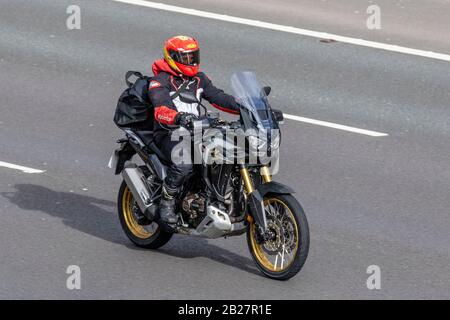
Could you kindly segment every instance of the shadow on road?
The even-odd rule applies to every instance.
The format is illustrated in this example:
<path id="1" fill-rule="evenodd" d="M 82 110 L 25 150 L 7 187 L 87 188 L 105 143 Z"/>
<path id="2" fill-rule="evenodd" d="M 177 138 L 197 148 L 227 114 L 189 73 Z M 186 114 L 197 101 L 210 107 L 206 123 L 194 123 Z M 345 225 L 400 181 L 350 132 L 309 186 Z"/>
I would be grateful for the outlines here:
<path id="1" fill-rule="evenodd" d="M 260 276 L 262 276 L 251 259 L 242 256 L 217 246 L 210 244 L 206 239 L 183 236 L 175 236 L 166 246 L 156 251 L 159 253 L 174 257 L 186 259 L 199 258 L 207 258 L 219 263 L 229 266 Z M 247 246 L 245 238 L 241 238 L 243 246 Z M 141 248 L 133 247 L 138 250 Z"/>
<path id="2" fill-rule="evenodd" d="M 39 185 L 27 184 L 17 184 L 15 192 L 1 192 L 0 195 L 23 210 L 34 211 L 40 211 L 54 217 L 60 218 L 66 226 L 113 243 L 124 245 L 135 250 L 143 250 L 128 243 L 120 227 L 120 223 L 117 217 L 115 202 L 100 199 L 86 195 L 56 191 Z M 240 269 L 253 274 L 259 274 L 252 260 L 211 244 L 206 239 L 190 238 L 183 236 L 176 236 L 163 248 L 157 250 L 158 253 L 184 259 L 204 257 L 220 263 Z M 242 245 L 246 245 L 245 240 Z"/>

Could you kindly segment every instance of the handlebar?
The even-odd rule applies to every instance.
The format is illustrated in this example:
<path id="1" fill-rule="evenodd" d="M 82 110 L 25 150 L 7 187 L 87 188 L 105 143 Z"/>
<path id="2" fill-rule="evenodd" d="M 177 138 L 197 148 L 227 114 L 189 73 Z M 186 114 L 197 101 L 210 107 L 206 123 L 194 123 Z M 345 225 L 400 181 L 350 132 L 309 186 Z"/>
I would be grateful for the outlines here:
<path id="1" fill-rule="evenodd" d="M 193 122 L 193 126 L 189 126 L 189 128 L 185 128 L 188 130 L 192 132 L 195 130 L 202 130 L 209 129 L 213 128 L 222 130 L 229 129 L 236 129 L 240 127 L 241 127 L 241 125 L 239 121 L 228 121 L 218 118 L 212 118 L 206 117 L 204 118 L 203 118 Z"/>

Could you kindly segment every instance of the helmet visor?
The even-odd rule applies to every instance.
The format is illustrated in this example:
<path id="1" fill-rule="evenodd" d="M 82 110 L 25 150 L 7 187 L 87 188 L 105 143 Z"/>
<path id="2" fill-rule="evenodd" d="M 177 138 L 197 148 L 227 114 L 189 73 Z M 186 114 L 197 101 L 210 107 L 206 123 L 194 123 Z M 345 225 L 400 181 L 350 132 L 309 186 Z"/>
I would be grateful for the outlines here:
<path id="1" fill-rule="evenodd" d="M 176 51 L 171 50 L 170 53 L 171 58 L 177 62 L 188 66 L 198 66 L 200 62 L 200 55 L 199 50 L 178 52 Z"/>

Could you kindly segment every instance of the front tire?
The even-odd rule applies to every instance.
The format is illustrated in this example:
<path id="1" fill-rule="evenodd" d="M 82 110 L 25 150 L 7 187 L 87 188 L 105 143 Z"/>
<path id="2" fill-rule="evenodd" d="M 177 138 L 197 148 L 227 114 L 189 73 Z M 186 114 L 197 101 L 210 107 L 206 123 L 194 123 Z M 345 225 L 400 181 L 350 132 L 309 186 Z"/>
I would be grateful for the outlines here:
<path id="1" fill-rule="evenodd" d="M 266 212 L 268 228 L 272 236 L 270 240 L 264 241 L 258 241 L 257 228 L 254 222 L 250 223 L 247 232 L 247 240 L 248 246 L 254 261 L 261 272 L 268 277 L 277 280 L 286 280 L 291 278 L 297 274 L 303 266 L 308 256 L 310 239 L 308 223 L 304 212 L 300 204 L 292 195 L 269 194 L 264 197 L 264 207 Z"/>
<path id="2" fill-rule="evenodd" d="M 118 196 L 118 209 L 119 219 L 123 230 L 129 239 L 137 246 L 148 249 L 156 249 L 161 247 L 167 243 L 171 238 L 173 234 L 166 232 L 160 228 L 158 224 L 154 222 L 147 226 L 142 226 L 138 224 L 136 216 L 134 212 L 136 204 L 133 196 L 125 181 L 123 181 L 120 188 Z"/>

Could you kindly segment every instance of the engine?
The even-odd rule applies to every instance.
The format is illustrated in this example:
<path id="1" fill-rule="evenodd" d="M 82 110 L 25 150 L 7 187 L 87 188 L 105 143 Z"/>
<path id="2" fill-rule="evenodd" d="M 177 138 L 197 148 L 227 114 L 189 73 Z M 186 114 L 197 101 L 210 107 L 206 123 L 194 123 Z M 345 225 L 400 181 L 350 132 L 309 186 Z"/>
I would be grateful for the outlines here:
<path id="1" fill-rule="evenodd" d="M 197 193 L 188 193 L 182 202 L 182 208 L 185 214 L 186 214 L 187 222 L 194 227 L 197 227 L 200 222 L 202 221 L 206 214 L 206 202 L 205 198 L 201 196 Z"/>

